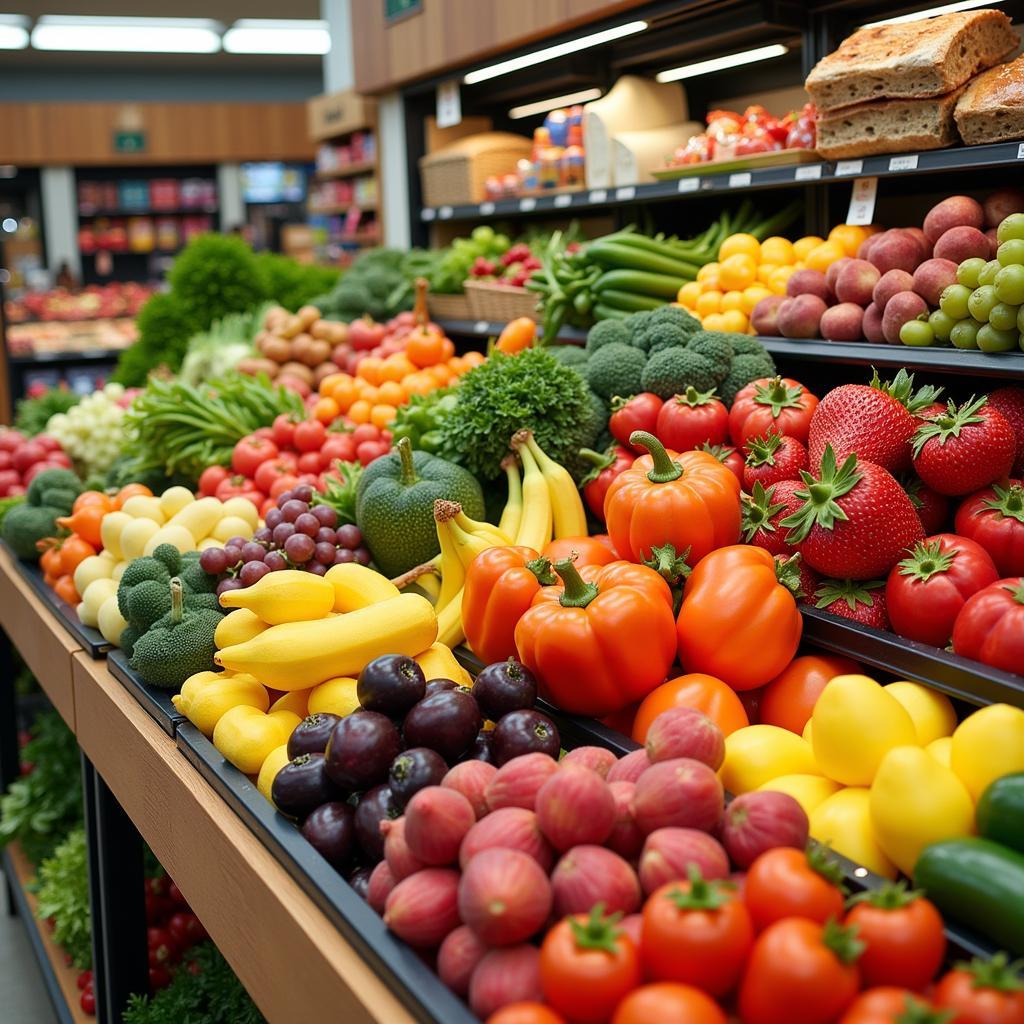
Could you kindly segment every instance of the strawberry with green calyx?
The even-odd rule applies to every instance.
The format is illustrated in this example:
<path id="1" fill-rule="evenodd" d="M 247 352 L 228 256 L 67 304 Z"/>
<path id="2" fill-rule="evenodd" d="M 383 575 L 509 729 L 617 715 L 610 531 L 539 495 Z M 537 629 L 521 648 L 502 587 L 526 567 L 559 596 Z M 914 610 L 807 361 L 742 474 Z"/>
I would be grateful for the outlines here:
<path id="1" fill-rule="evenodd" d="M 807 565 L 798 552 L 789 556 L 778 554 L 774 555 L 777 579 L 793 593 L 799 604 L 814 604 L 814 595 L 821 583 L 822 577 Z"/>
<path id="2" fill-rule="evenodd" d="M 735 474 L 742 487 L 743 482 L 744 458 L 741 452 L 736 448 L 729 445 L 715 444 L 706 442 L 697 449 L 712 455 Z"/>
<path id="3" fill-rule="evenodd" d="M 920 521 L 909 498 L 890 473 L 875 463 L 851 454 L 838 466 L 832 446 L 826 445 L 817 476 L 803 470 L 801 476 L 804 486 L 794 494 L 802 503 L 798 510 L 781 521 L 779 526 L 789 528 L 788 543 L 798 545 L 805 561 L 814 569 L 830 577 L 863 580 L 885 576 L 907 547 L 924 536 Z"/>
<path id="4" fill-rule="evenodd" d="M 888 630 L 890 625 L 886 607 L 885 580 L 864 581 L 825 579 L 814 593 L 814 606 L 828 613 L 882 630 Z"/>
<path id="5" fill-rule="evenodd" d="M 809 461 L 812 466 L 820 464 L 826 445 L 831 445 L 838 460 L 854 453 L 892 473 L 909 468 L 911 460 L 910 441 L 920 422 L 914 413 L 935 402 L 942 389 L 926 386 L 914 392 L 914 376 L 901 369 L 892 382 L 881 382 L 876 371 L 869 385 L 843 385 L 830 391 L 819 403 L 811 423 L 808 441 Z"/>
<path id="6" fill-rule="evenodd" d="M 745 542 L 765 549 L 774 554 L 791 555 L 797 548 L 787 540 L 787 531 L 780 526 L 781 520 L 798 510 L 802 505 L 802 501 L 794 496 L 804 486 L 800 480 L 784 480 L 765 486 L 759 481 L 754 483 L 750 494 L 742 494 L 742 529 Z"/>
<path id="7" fill-rule="evenodd" d="M 801 442 L 792 437 L 770 432 L 748 440 L 745 447 L 747 453 L 744 466 L 743 487 L 748 493 L 758 481 L 765 486 L 784 480 L 797 480 L 800 472 L 808 467 L 807 449 Z"/>
<path id="8" fill-rule="evenodd" d="M 988 394 L 989 404 L 1001 413 L 1013 429 L 1016 439 L 1016 455 L 1012 475 L 1017 476 L 1024 476 L 1024 387 L 1009 386 L 994 390 Z"/>
<path id="9" fill-rule="evenodd" d="M 925 484 L 942 494 L 951 495 L 966 495 L 1008 476 L 1016 455 L 1016 440 L 1013 429 L 1001 413 L 988 403 L 986 396 L 971 399 L 958 408 L 951 400 L 945 412 L 921 424 L 914 433 L 912 445 L 914 469 Z"/>
<path id="10" fill-rule="evenodd" d="M 940 532 L 944 527 L 949 517 L 949 503 L 946 497 L 926 485 L 917 477 L 911 473 L 897 475 L 897 480 L 909 497 L 920 519 L 926 535 Z"/>

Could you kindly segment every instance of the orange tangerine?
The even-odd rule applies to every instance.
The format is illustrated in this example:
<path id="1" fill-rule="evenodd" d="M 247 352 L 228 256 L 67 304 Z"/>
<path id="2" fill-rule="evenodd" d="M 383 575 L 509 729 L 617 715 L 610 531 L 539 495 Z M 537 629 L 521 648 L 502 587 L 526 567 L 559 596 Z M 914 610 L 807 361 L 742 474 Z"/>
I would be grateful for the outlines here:
<path id="1" fill-rule="evenodd" d="M 382 379 L 381 374 L 383 366 L 383 361 L 379 357 L 367 356 L 360 361 L 357 370 L 357 376 L 371 384 L 377 385 Z"/>
<path id="2" fill-rule="evenodd" d="M 761 299 L 768 297 L 772 294 L 771 289 L 765 285 L 761 284 L 756 284 L 750 286 L 743 291 L 740 310 L 749 317 L 753 310 Z"/>
<path id="3" fill-rule="evenodd" d="M 382 430 L 389 425 L 395 418 L 398 410 L 392 404 L 378 404 L 372 407 L 370 415 L 370 422 Z"/>
<path id="4" fill-rule="evenodd" d="M 330 395 L 334 387 L 349 375 L 339 372 L 329 374 L 322 378 L 318 385 L 318 390 L 321 395 Z"/>
<path id="5" fill-rule="evenodd" d="M 486 361 L 486 357 L 483 352 L 476 350 L 469 350 L 461 357 L 470 368 L 474 368 L 482 364 Z"/>
<path id="6" fill-rule="evenodd" d="M 745 333 L 749 326 L 749 321 L 747 316 L 743 312 L 738 309 L 734 309 L 719 314 L 722 322 L 721 330 L 739 333 Z"/>
<path id="7" fill-rule="evenodd" d="M 710 290 L 702 293 L 699 297 L 696 304 L 696 312 L 702 317 L 719 313 L 720 305 L 723 296 L 721 292 L 716 290 Z"/>
<path id="8" fill-rule="evenodd" d="M 349 406 L 359 397 L 360 387 L 356 380 L 346 374 L 341 376 L 331 389 L 330 396 L 338 405 L 342 412 L 346 412 Z M 320 392 L 323 393 L 323 387 Z"/>
<path id="9" fill-rule="evenodd" d="M 793 243 L 787 238 L 780 236 L 771 236 L 762 242 L 760 256 L 762 263 L 785 265 L 792 264 L 797 259 Z"/>
<path id="10" fill-rule="evenodd" d="M 364 399 L 358 399 L 349 409 L 347 415 L 354 422 L 358 424 L 369 422 L 372 408 L 371 403 Z"/>
<path id="11" fill-rule="evenodd" d="M 677 295 L 678 302 L 685 308 L 691 310 L 695 309 L 697 300 L 702 290 L 700 282 L 696 281 L 690 281 L 683 285 L 680 289 Z"/>
<path id="12" fill-rule="evenodd" d="M 719 308 L 719 312 L 725 313 L 731 310 L 737 310 L 741 309 L 743 296 L 743 292 L 739 290 L 734 290 L 724 293 Z"/>
<path id="13" fill-rule="evenodd" d="M 396 353 L 386 358 L 382 367 L 380 383 L 386 381 L 399 381 L 406 376 L 417 371 L 418 367 L 402 353 Z"/>
<path id="14" fill-rule="evenodd" d="M 705 330 L 714 331 L 723 331 L 727 329 L 725 326 L 725 318 L 726 314 L 716 313 L 711 313 L 703 318 L 702 322 L 702 326 Z"/>
<path id="15" fill-rule="evenodd" d="M 825 239 L 815 236 L 804 236 L 793 243 L 794 254 L 797 260 L 804 260 L 810 251 L 825 241 Z"/>
<path id="16" fill-rule="evenodd" d="M 396 381 L 386 380 L 378 389 L 378 399 L 380 403 L 395 406 L 402 404 L 406 399 L 407 395 L 405 389 L 402 384 Z"/>
<path id="17" fill-rule="evenodd" d="M 371 406 L 377 402 L 379 397 L 379 390 L 377 387 L 370 385 L 366 385 L 361 390 L 359 395 L 360 399 L 368 402 Z"/>
<path id="18" fill-rule="evenodd" d="M 807 254 L 804 261 L 807 268 L 824 273 L 832 263 L 848 255 L 842 244 L 837 241 L 827 241 L 816 247 Z"/>
<path id="19" fill-rule="evenodd" d="M 736 253 L 721 261 L 719 276 L 724 291 L 741 290 L 754 282 L 757 277 L 757 263 L 753 257 L 746 253 Z"/>
<path id="20" fill-rule="evenodd" d="M 828 241 L 837 243 L 843 248 L 845 256 L 855 257 L 859 247 L 868 236 L 868 233 L 864 227 L 846 224 L 841 224 L 836 226 L 829 232 Z"/>
<path id="21" fill-rule="evenodd" d="M 341 414 L 341 410 L 339 405 L 332 397 L 321 397 L 314 405 L 312 409 L 312 414 L 314 418 L 325 424 L 329 424 Z"/>
<path id="22" fill-rule="evenodd" d="M 426 369 L 426 371 L 433 377 L 436 382 L 436 386 L 446 386 L 451 379 L 453 374 L 451 369 L 445 362 Z"/>
<path id="23" fill-rule="evenodd" d="M 757 278 L 759 283 L 768 284 L 772 276 L 775 272 L 779 268 L 780 264 L 768 263 L 761 263 L 758 268 Z"/>
<path id="24" fill-rule="evenodd" d="M 717 279 L 720 265 L 717 261 L 706 264 L 697 271 L 697 281 L 703 283 L 712 278 Z"/>
<path id="25" fill-rule="evenodd" d="M 407 394 L 417 394 L 421 395 L 426 394 L 435 389 L 436 382 L 433 376 L 428 372 L 420 372 L 411 374 L 404 378 L 401 383 Z"/>
<path id="26" fill-rule="evenodd" d="M 760 260 L 761 244 L 755 236 L 745 233 L 736 233 L 726 238 L 721 244 L 719 251 L 719 260 L 723 261 L 736 254 L 742 254 L 750 256 L 756 262 Z"/>

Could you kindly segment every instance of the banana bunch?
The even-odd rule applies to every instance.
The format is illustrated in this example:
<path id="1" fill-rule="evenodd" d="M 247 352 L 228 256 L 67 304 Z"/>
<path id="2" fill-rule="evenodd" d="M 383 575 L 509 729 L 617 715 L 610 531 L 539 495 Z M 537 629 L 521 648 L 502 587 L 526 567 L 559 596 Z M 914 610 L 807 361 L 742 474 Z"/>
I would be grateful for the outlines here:
<path id="1" fill-rule="evenodd" d="M 557 539 L 587 535 L 586 517 L 580 494 L 570 474 L 564 467 L 547 456 L 537 443 L 529 430 L 521 430 L 512 437 L 511 445 L 522 463 L 523 471 L 521 482 L 513 459 L 505 467 L 509 480 L 509 498 L 501 519 L 501 527 L 516 539 L 513 543 L 542 551 L 553 537 Z"/>

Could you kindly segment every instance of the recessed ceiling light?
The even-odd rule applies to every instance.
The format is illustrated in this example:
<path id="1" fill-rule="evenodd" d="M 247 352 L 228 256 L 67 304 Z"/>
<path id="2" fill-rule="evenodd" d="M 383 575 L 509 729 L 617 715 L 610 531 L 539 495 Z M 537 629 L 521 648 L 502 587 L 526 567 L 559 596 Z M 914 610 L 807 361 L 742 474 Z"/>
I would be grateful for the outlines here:
<path id="1" fill-rule="evenodd" d="M 781 44 L 774 44 L 667 70 L 656 74 L 656 80 L 661 83 L 677 81 L 780 56 L 788 52 L 788 47 Z"/>
<path id="2" fill-rule="evenodd" d="M 223 45 L 226 52 L 239 54 L 304 55 L 323 55 L 330 51 L 330 35 L 326 21 L 307 20 L 242 19 L 235 22 L 223 36 Z"/>
<path id="3" fill-rule="evenodd" d="M 30 21 L 26 16 L 13 14 L 0 14 L 0 49 L 11 50 L 26 48 L 29 44 L 29 33 L 28 28 Z"/>
<path id="4" fill-rule="evenodd" d="M 595 87 L 511 108 L 508 112 L 509 119 L 520 119 L 560 108 L 588 102 L 599 98 L 602 94 L 601 89 Z"/>
<path id="5" fill-rule="evenodd" d="M 219 52 L 221 46 L 220 33 L 223 27 L 212 19 L 168 18 L 90 17 L 47 15 L 38 20 L 31 34 L 32 47 L 41 50 L 104 52 L 191 53 L 206 54 Z"/>
<path id="6" fill-rule="evenodd" d="M 913 13 L 903 15 L 864 24 L 859 28 L 867 28 L 890 24 L 908 23 L 933 17 L 939 15 L 983 7 L 988 7 L 1003 0 L 959 0 L 955 2 Z"/>

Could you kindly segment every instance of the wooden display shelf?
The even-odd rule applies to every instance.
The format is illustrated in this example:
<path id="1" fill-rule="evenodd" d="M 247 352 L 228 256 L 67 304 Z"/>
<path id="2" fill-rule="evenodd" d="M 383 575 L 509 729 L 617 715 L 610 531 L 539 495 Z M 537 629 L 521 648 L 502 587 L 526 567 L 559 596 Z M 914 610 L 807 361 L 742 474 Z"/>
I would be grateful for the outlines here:
<path id="1" fill-rule="evenodd" d="M 315 180 L 324 181 L 348 178 L 368 174 L 375 174 L 377 170 L 377 165 L 375 161 L 364 161 L 331 169 L 319 170 L 315 173 Z"/>
<path id="2" fill-rule="evenodd" d="M 63 950 L 54 942 L 48 929 L 36 916 L 38 900 L 28 887 L 36 873 L 17 842 L 12 842 L 4 852 L 4 866 L 18 911 L 29 934 L 29 938 L 44 976 L 44 981 L 61 1024 L 95 1024 L 95 1018 L 82 1011 L 77 981 L 78 971 L 73 967 L 67 966 Z"/>
<path id="3" fill-rule="evenodd" d="M 349 203 L 319 207 L 310 207 L 308 211 L 311 216 L 342 216 L 348 213 L 351 209 L 356 208 L 363 212 L 369 213 L 377 211 L 377 202 L 364 204 L 354 201 Z"/>

